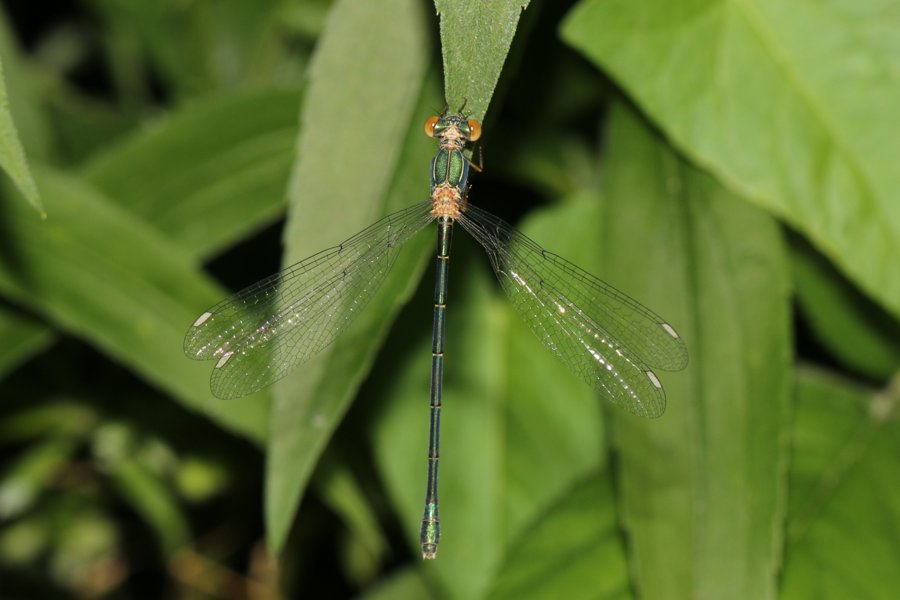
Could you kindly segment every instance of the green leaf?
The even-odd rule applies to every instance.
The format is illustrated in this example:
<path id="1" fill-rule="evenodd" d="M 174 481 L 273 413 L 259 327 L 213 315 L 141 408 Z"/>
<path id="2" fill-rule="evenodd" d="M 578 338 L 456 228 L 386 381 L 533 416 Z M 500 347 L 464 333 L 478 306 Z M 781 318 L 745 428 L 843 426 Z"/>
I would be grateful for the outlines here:
<path id="1" fill-rule="evenodd" d="M 631 112 L 618 105 L 611 114 L 605 167 L 607 202 L 592 223 L 600 224 L 592 233 L 603 241 L 605 259 L 599 273 L 613 285 L 640 300 L 674 325 L 688 346 L 691 361 L 687 371 L 663 377 L 669 405 L 663 418 L 651 422 L 616 412 L 616 445 L 620 448 L 622 507 L 625 527 L 631 539 L 632 565 L 637 593 L 646 598 L 773 598 L 780 557 L 777 551 L 782 529 L 791 357 L 791 327 L 787 261 L 779 229 L 772 218 L 724 190 L 711 177 L 685 163 Z"/>
<path id="2" fill-rule="evenodd" d="M 483 120 L 509 50 L 521 13 L 529 4 L 531 0 L 497 0 L 490 2 L 475 0 L 434 0 L 435 7 L 440 16 L 440 27 L 444 69 L 445 97 L 450 110 L 456 110 L 466 102 L 466 112 L 479 120 Z"/>
<path id="3" fill-rule="evenodd" d="M 492 600 L 513 599 L 545 599 L 626 600 L 632 597 L 629 585 L 625 548 L 619 533 L 611 475 L 607 470 L 576 486 L 540 517 L 523 535 L 520 544 L 513 544 L 505 563 L 499 572 L 492 591 L 486 596 Z"/>
<path id="4" fill-rule="evenodd" d="M 603 461 L 603 429 L 597 395 L 572 374 L 543 347 L 498 291 L 485 267 L 480 247 L 474 256 L 465 252 L 474 242 L 458 235 L 451 270 L 447 323 L 447 357 L 444 375 L 440 462 L 442 536 L 437 559 L 423 564 L 423 568 L 433 573 L 441 586 L 439 593 L 450 598 L 481 598 L 493 586 L 496 573 L 508 559 L 507 552 L 521 545 L 536 520 L 578 482 L 597 470 Z M 374 455 L 406 533 L 410 548 L 418 555 L 428 441 L 428 397 L 431 355 L 431 303 L 424 295 L 409 308 L 403 331 L 399 329 L 384 353 L 383 368 L 376 368 L 374 384 L 384 404 L 374 417 Z M 583 218 L 584 205 L 576 204 L 542 214 L 527 230 L 535 234 L 571 226 Z"/>
<path id="5" fill-rule="evenodd" d="M 821 255 L 797 238 L 792 245 L 791 257 L 798 302 L 808 322 L 819 340 L 826 345 L 833 356 L 855 371 L 876 379 L 887 379 L 900 365 L 900 324 L 881 308 L 862 294 L 848 281 Z"/>
<path id="6" fill-rule="evenodd" d="M 596 185 L 597 173 L 594 149 L 583 140 L 559 136 L 557 130 L 544 135 L 537 134 L 528 136 L 528 143 L 513 143 L 498 156 L 492 154 L 490 174 L 496 174 L 532 188 L 549 197 L 556 198 L 570 196 Z"/>
<path id="7" fill-rule="evenodd" d="M 838 377 L 810 368 L 800 368 L 796 377 L 796 411 L 793 430 L 794 445 L 791 472 L 791 499 L 788 516 L 785 558 L 781 598 L 827 600 L 848 598 L 887 599 L 894 598 L 900 585 L 900 548 L 897 543 L 897 533 L 900 529 L 900 490 L 895 481 L 900 468 L 900 422 L 897 417 L 900 392 L 897 379 L 883 392 L 874 394 Z"/>
<path id="8" fill-rule="evenodd" d="M 375 511 L 367 499 L 361 487 L 351 471 L 344 465 L 328 459 L 328 453 L 323 458 L 315 474 L 313 483 L 320 498 L 333 512 L 340 516 L 371 564 L 376 564 L 387 554 L 389 547 L 384 534 L 379 528 Z"/>
<path id="9" fill-rule="evenodd" d="M 43 222 L 6 196 L 1 204 L 2 221 L 7 227 L 4 252 L 0 258 L 0 292 L 30 307 L 62 329 L 87 341 L 194 409 L 205 413 L 223 426 L 258 440 L 265 436 L 268 404 L 259 397 L 228 403 L 213 400 L 208 388 L 209 366 L 186 360 L 181 351 L 185 329 L 197 315 L 225 293 L 197 273 L 190 256 L 174 248 L 151 228 L 137 220 L 79 180 L 51 170 L 42 170 L 37 174 L 53 217 Z"/>
<path id="10" fill-rule="evenodd" d="M 6 521 L 18 517 L 32 506 L 42 492 L 46 490 L 80 445 L 80 440 L 74 437 L 64 436 L 54 436 L 32 445 L 16 459 L 6 470 L 0 478 L 0 520 Z"/>
<path id="11" fill-rule="evenodd" d="M 0 310 L 0 354 L 0 378 L 2 376 L 44 349 L 52 343 L 54 337 L 52 332 L 47 327 L 32 319 L 8 310 Z"/>
<path id="12" fill-rule="evenodd" d="M 359 597 L 359 600 L 429 600 L 435 597 L 430 592 L 419 570 L 407 567 L 395 573 L 372 588 L 368 589 L 366 593 Z"/>
<path id="13" fill-rule="evenodd" d="M 42 98 L 47 121 L 52 124 L 54 139 L 54 164 L 80 165 L 110 144 L 114 143 L 134 130 L 144 133 L 142 118 L 147 116 L 136 110 L 125 111 L 101 102 L 96 99 L 85 95 L 61 82 L 57 82 L 50 93 Z"/>
<path id="14" fill-rule="evenodd" d="M 430 108 L 437 103 L 433 79 L 425 79 L 428 53 L 425 14 L 416 0 L 396 0 L 377 4 L 362 0 L 342 0 L 335 4 L 318 44 L 310 74 L 310 85 L 302 114 L 298 161 L 294 168 L 290 190 L 291 208 L 285 235 L 285 266 L 349 237 L 386 213 L 428 198 L 427 165 L 434 144 L 422 132 L 421 125 Z M 353 397 L 399 307 L 410 295 L 420 275 L 426 239 L 420 236 L 398 260 L 384 285 L 361 314 L 329 349 L 277 385 L 267 466 L 266 491 L 266 520 L 270 549 L 281 549 L 314 465 Z"/>
<path id="15" fill-rule="evenodd" d="M 203 39 L 203 35 L 213 37 L 217 13 L 221 11 L 221 2 L 216 8 L 208 5 L 183 4 L 169 0 L 136 3 L 120 0 L 93 0 L 94 8 L 109 26 L 104 39 L 114 82 L 120 95 L 131 101 L 149 99 L 148 67 L 172 89 L 179 94 L 208 90 L 214 86 L 212 55 L 213 39 Z"/>
<path id="16" fill-rule="evenodd" d="M 70 496 L 53 503 L 44 512 L 41 519 L 52 524 L 46 531 L 52 538 L 53 545 L 46 559 L 48 563 L 47 571 L 53 585 L 71 589 L 75 587 L 83 573 L 98 568 L 98 564 L 113 557 L 121 542 L 119 533 L 112 518 L 96 507 L 81 503 L 77 499 Z"/>
<path id="17" fill-rule="evenodd" d="M 114 485 L 127 504 L 147 522 L 156 536 L 164 556 L 169 558 L 177 551 L 183 548 L 191 539 L 189 524 L 169 484 L 154 473 L 138 460 L 133 458 L 127 458 L 109 471 Z"/>
<path id="18" fill-rule="evenodd" d="M 225 488 L 230 484 L 231 475 L 227 465 L 224 461 L 205 456 L 186 456 L 179 460 L 174 479 L 179 495 L 187 501 L 193 504 L 201 504 L 222 493 Z"/>
<path id="19" fill-rule="evenodd" d="M 281 212 L 297 127 L 299 92 L 285 89 L 244 93 L 199 101 L 110 148 L 82 168 L 87 179 L 109 195 L 107 199 L 123 206 L 177 242 L 192 255 L 208 256 L 219 251 L 275 218 Z M 6 324 L 8 320 L 0 318 L 0 327 L 7 342 L 0 353 L 0 369 L 9 368 L 29 355 L 52 343 L 52 333 L 29 321 Z M 177 357 L 180 343 L 172 348 L 172 355 Z M 197 313 L 206 307 L 195 305 Z M 224 403 L 220 410 L 229 410 Z"/>
<path id="20" fill-rule="evenodd" d="M 3 79 L 5 80 L 10 112 L 26 154 L 33 159 L 47 160 L 52 154 L 51 145 L 53 141 L 44 112 L 43 98 L 37 93 L 37 82 L 31 71 L 31 64 L 23 61 L 19 47 L 4 6 L 0 6 L 0 60 L 3 66 Z"/>
<path id="21" fill-rule="evenodd" d="M 25 153 L 17 132 L 8 101 L 2 63 L 0 61 L 0 166 L 8 175 L 25 198 L 40 215 L 46 216 L 41 200 L 39 191 L 29 168 Z"/>
<path id="22" fill-rule="evenodd" d="M 95 428 L 99 417 L 93 407 L 84 402 L 66 399 L 45 403 L 32 403 L 25 408 L 21 408 L 0 420 L 0 439 L 7 443 L 21 443 L 40 437 L 84 437 Z"/>
<path id="23" fill-rule="evenodd" d="M 306 57 L 308 39 L 316 36 L 321 15 L 327 8 L 328 2 L 306 0 L 301 3 L 283 0 L 268 2 L 248 2 L 244 0 L 222 0 L 212 3 L 186 3 L 176 0 L 134 3 L 129 0 L 92 0 L 106 26 L 103 37 L 117 94 L 130 101 L 149 102 L 152 98 L 151 80 L 158 79 L 172 92 L 180 96 L 206 93 L 215 88 L 230 89 L 249 84 L 271 85 L 273 81 L 296 81 Z"/>
<path id="24" fill-rule="evenodd" d="M 562 30 L 565 39 L 615 78 L 676 145 L 732 189 L 792 224 L 871 297 L 900 317 L 900 204 L 895 200 L 900 180 L 895 158 L 900 155 L 897 108 L 900 103 L 900 52 L 897 45 L 900 14 L 894 3 L 877 0 L 839 0 L 796 3 L 768 0 L 722 2 L 711 0 L 633 2 L 629 0 L 585 0 L 569 16 Z"/>
<path id="25" fill-rule="evenodd" d="M 0 560 L 8 567 L 22 567 L 37 561 L 47 548 L 50 536 L 49 520 L 42 514 L 32 514 L 0 529 Z"/>
<path id="26" fill-rule="evenodd" d="M 116 201 L 173 239 L 192 254 L 209 256 L 275 219 L 282 211 L 297 130 L 297 117 L 301 94 L 294 90 L 263 90 L 196 102 L 143 132 L 110 149 L 87 164 L 82 171 L 89 181 Z"/>

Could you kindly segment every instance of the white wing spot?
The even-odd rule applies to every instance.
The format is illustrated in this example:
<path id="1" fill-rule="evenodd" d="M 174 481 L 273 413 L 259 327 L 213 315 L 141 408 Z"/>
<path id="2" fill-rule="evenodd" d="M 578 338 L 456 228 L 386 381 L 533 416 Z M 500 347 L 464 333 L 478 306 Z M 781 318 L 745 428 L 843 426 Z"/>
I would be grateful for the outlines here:
<path id="1" fill-rule="evenodd" d="M 668 334 L 672 337 L 677 339 L 679 336 L 672 326 L 667 323 L 661 323 L 661 325 Z"/>
<path id="2" fill-rule="evenodd" d="M 212 313 L 207 311 L 202 314 L 197 318 L 193 324 L 194 327 L 198 327 L 208 320 L 212 315 Z"/>
<path id="3" fill-rule="evenodd" d="M 215 366 L 216 369 L 223 367 L 227 362 L 234 354 L 234 351 L 229 351 L 222 356 L 219 360 Z"/>
<path id="4" fill-rule="evenodd" d="M 557 308 L 560 314 L 565 314 L 566 312 L 566 310 L 564 306 L 556 302 Z"/>
<path id="5" fill-rule="evenodd" d="M 653 371 L 646 371 L 647 376 L 651 382 L 656 388 L 661 389 L 662 387 L 660 382 L 658 378 Z"/>

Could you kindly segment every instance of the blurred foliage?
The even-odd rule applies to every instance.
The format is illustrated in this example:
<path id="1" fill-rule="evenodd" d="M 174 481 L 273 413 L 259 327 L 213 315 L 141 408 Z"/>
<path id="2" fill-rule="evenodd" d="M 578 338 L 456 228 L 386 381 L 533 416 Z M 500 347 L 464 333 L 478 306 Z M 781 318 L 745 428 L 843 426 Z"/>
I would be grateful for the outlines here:
<path id="1" fill-rule="evenodd" d="M 894 0 L 628 2 L 623 0 L 456 2 L 417 0 L 283 0 L 26 2 L 10 0 L 0 15 L 0 294 L 0 598 L 709 598 L 894 598 L 900 583 L 900 498 L 897 486 L 900 336 L 900 215 L 897 191 L 900 7 Z M 457 235 L 451 276 L 441 482 L 443 536 L 438 561 L 421 562 L 417 542 L 426 461 L 433 238 L 425 234 L 409 243 L 380 291 L 336 344 L 274 388 L 237 401 L 217 401 L 208 391 L 209 367 L 183 358 L 181 337 L 195 316 L 220 297 L 360 230 L 379 216 L 425 198 L 432 144 L 420 124 L 447 101 L 485 118 L 485 172 L 474 177 L 470 199 L 666 316 L 685 338 L 692 357 L 687 371 L 665 376 L 669 410 L 655 422 L 625 416 L 572 376 L 536 341 L 505 301 L 475 243 Z"/>

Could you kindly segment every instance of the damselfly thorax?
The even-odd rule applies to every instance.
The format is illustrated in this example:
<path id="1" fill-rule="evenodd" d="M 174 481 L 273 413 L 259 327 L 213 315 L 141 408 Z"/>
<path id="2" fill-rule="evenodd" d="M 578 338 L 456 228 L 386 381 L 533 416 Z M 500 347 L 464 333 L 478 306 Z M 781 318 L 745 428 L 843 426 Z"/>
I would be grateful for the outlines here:
<path id="1" fill-rule="evenodd" d="M 443 115 L 430 117 L 425 123 L 425 133 L 431 137 L 437 137 L 440 141 L 439 148 L 431 163 L 431 188 L 432 212 L 435 216 L 456 219 L 465 209 L 465 201 L 470 162 L 464 153 L 465 143 L 479 139 L 481 132 L 480 124 L 475 120 L 456 115 Z"/>

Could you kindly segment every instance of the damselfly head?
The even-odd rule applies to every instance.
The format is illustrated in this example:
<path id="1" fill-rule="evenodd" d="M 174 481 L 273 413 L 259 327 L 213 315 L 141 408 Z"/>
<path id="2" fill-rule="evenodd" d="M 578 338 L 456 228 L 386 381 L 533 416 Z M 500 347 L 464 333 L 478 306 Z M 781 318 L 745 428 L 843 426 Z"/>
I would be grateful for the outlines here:
<path id="1" fill-rule="evenodd" d="M 447 130 L 454 127 L 464 139 L 471 142 L 478 140 L 481 135 L 481 125 L 476 119 L 467 119 L 461 115 L 446 115 L 438 116 L 434 115 L 429 117 L 425 122 L 424 127 L 425 133 L 430 137 L 442 137 Z"/>

